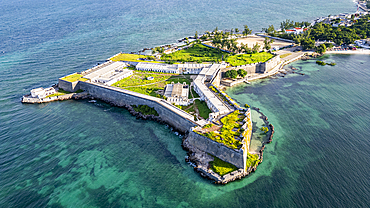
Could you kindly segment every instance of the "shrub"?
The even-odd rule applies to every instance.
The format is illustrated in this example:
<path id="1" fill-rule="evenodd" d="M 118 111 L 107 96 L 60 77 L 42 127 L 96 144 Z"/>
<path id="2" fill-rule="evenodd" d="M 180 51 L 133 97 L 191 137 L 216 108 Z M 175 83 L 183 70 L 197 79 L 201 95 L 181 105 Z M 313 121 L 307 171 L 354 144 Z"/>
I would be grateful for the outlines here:
<path id="1" fill-rule="evenodd" d="M 214 160 L 209 163 L 211 167 L 210 167 L 213 171 L 221 176 L 225 175 L 236 170 L 238 170 L 239 169 L 235 166 L 220 159 L 216 157 L 211 155 L 214 159 Z"/>
<path id="2" fill-rule="evenodd" d="M 265 133 L 267 133 L 269 131 L 268 127 L 262 127 L 259 129 Z"/>
<path id="3" fill-rule="evenodd" d="M 139 112 L 143 114 L 144 115 L 150 115 L 159 116 L 159 115 L 155 109 L 150 107 L 146 105 L 137 105 L 139 106 L 134 105 L 132 106 L 136 112 Z"/>

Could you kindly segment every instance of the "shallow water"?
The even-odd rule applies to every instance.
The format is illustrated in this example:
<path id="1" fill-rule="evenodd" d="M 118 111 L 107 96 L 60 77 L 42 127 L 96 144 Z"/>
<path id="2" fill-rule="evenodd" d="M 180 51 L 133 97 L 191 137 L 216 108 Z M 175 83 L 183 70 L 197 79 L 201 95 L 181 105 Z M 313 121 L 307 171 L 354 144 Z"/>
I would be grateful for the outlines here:
<path id="1" fill-rule="evenodd" d="M 269 79 L 246 86 L 236 87 L 228 91 L 232 97 L 242 104 L 247 103 L 260 108 L 277 130 L 272 144 L 266 146 L 264 161 L 252 175 L 240 181 L 223 186 L 216 186 L 199 176 L 184 160 L 186 153 L 181 147 L 181 139 L 167 127 L 151 121 L 137 120 L 125 110 L 101 102 L 67 101 L 36 105 L 25 105 L 20 103 L 20 97 L 32 88 L 49 86 L 57 82 L 57 78 L 70 73 L 84 70 L 120 51 L 128 52 L 172 42 L 198 31 L 213 30 L 217 25 L 219 29 L 242 28 L 246 23 L 255 31 L 272 23 L 276 26 L 284 19 L 310 20 L 316 17 L 356 10 L 353 3 L 347 0 L 313 1 L 209 1 L 171 1 L 112 1 L 108 2 L 84 1 L 7 1 L 1 1 L 0 14 L 0 159 L 0 207 L 103 207 L 257 207 L 300 207 L 304 206 L 335 207 L 364 207 L 369 196 L 368 162 L 369 154 L 369 145 L 367 128 L 369 120 L 369 88 L 367 82 L 369 75 L 369 56 L 327 56 L 328 61 L 338 62 L 336 67 L 318 67 L 313 61 L 293 63 L 295 67 L 302 68 L 306 76 L 292 75 L 277 79 Z"/>

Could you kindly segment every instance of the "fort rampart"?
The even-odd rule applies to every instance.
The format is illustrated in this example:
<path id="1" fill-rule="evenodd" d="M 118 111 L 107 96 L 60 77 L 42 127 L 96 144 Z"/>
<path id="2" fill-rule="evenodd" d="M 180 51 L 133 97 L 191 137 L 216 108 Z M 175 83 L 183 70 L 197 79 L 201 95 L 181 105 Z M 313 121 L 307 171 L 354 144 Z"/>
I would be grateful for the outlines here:
<path id="1" fill-rule="evenodd" d="M 245 167 L 244 159 L 242 158 L 247 158 L 247 152 L 243 152 L 242 150 L 235 150 L 228 147 L 227 147 L 221 143 L 216 142 L 204 136 L 198 134 L 193 131 L 190 131 L 188 136 L 187 138 L 187 142 L 192 146 L 202 151 L 213 155 L 236 166 L 236 167 L 244 169 Z"/>
<path id="2" fill-rule="evenodd" d="M 158 113 L 161 119 L 165 122 L 174 127 L 178 130 L 184 133 L 188 131 L 192 127 L 199 125 L 194 120 L 193 116 L 170 104 L 166 101 L 162 99 L 149 96 L 126 90 L 114 87 L 99 84 L 84 82 L 79 82 L 78 88 L 84 90 L 90 94 L 90 96 L 94 97 L 107 102 L 114 104 L 114 105 L 123 107 L 127 105 L 146 105 L 155 109 Z"/>

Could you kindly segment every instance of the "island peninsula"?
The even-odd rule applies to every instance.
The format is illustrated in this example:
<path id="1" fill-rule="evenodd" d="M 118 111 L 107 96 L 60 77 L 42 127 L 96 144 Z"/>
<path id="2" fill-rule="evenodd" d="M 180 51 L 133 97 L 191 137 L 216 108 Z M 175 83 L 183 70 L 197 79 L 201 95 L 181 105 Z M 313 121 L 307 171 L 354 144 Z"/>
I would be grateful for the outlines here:
<path id="1" fill-rule="evenodd" d="M 156 120 L 167 124 L 183 134 L 183 148 L 189 152 L 185 159 L 198 172 L 216 183 L 224 184 L 246 176 L 253 172 L 262 161 L 265 144 L 272 141 L 274 127 L 267 121 L 267 117 L 260 113 L 265 125 L 261 128 L 253 128 L 251 108 L 248 104 L 239 105 L 223 91 L 225 87 L 230 87 L 240 83 L 251 81 L 271 76 L 280 72 L 284 71 L 283 66 L 296 60 L 310 58 L 316 51 L 303 49 L 315 48 L 317 52 L 329 43 L 305 47 L 311 43 L 307 30 L 315 32 L 315 24 L 323 24 L 317 21 L 313 24 L 286 22 L 279 32 L 270 27 L 265 29 L 266 33 L 251 35 L 251 31 L 246 25 L 241 33 L 237 30 L 223 31 L 217 29 L 200 35 L 196 32 L 194 37 L 187 37 L 175 44 L 146 49 L 138 53 L 119 53 L 113 56 L 106 61 L 84 71 L 71 74 L 59 79 L 58 84 L 46 89 L 42 88 L 33 89 L 29 95 L 25 95 L 22 99 L 22 103 L 41 103 L 69 99 L 89 99 L 93 102 L 98 99 L 119 107 L 124 107 L 139 118 Z M 258 150 L 250 148 L 253 133 L 265 135 L 266 140 L 262 143 Z M 369 18 L 368 13 L 356 13 L 352 20 L 364 24 Z M 303 36 L 298 45 L 296 39 Z M 336 46 L 341 48 L 350 46 Z M 259 112 L 259 108 L 252 108 Z M 287 28 L 293 25 L 293 29 Z M 368 44 L 362 41 L 363 45 Z"/>

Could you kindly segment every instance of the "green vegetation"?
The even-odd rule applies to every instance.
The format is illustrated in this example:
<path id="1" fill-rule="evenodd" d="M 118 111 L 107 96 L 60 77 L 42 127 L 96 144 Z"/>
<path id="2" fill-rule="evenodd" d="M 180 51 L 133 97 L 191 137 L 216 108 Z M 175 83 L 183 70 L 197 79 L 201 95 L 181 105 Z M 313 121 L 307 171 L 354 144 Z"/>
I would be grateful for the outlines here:
<path id="1" fill-rule="evenodd" d="M 262 53 L 248 54 L 241 54 L 227 57 L 226 61 L 232 65 L 233 66 L 237 66 L 255 63 L 261 62 L 265 62 L 272 58 L 274 55 L 270 53 L 264 52 L 260 52 Z"/>
<path id="2" fill-rule="evenodd" d="M 292 53 L 287 53 L 279 56 L 281 57 L 279 58 L 284 58 L 288 56 L 292 55 Z"/>
<path id="3" fill-rule="evenodd" d="M 203 125 L 203 129 L 205 129 L 210 128 L 214 126 L 214 124 L 208 124 L 204 126 Z"/>
<path id="4" fill-rule="evenodd" d="M 200 98 L 200 96 L 195 92 L 194 87 L 191 87 L 189 93 L 189 99 L 194 98 Z"/>
<path id="5" fill-rule="evenodd" d="M 206 119 L 209 118 L 209 114 L 213 112 L 208 108 L 208 107 L 205 101 L 195 100 L 195 104 L 199 112 L 199 114 L 202 118 Z"/>
<path id="6" fill-rule="evenodd" d="M 133 75 L 129 77 L 123 79 L 113 84 L 112 85 L 112 86 L 124 88 L 125 87 L 131 87 L 135 86 L 144 85 L 155 83 L 167 80 L 174 75 L 162 74 L 158 74 L 145 72 L 141 72 L 135 71 Z M 151 80 L 148 80 L 149 77 L 153 77 L 155 79 Z"/>
<path id="7" fill-rule="evenodd" d="M 237 72 L 239 76 L 244 78 L 247 74 L 247 73 L 248 72 L 243 69 L 239 69 Z"/>
<path id="8" fill-rule="evenodd" d="M 332 63 L 327 63 L 323 61 L 318 61 L 320 60 L 316 61 L 317 64 L 322 66 L 326 65 L 335 66 L 336 64 L 337 63 L 331 62 Z"/>
<path id="9" fill-rule="evenodd" d="M 61 89 L 57 90 L 59 91 L 51 95 L 49 95 L 45 98 L 51 97 L 54 97 L 63 95 L 72 93 L 73 92 L 66 91 L 60 88 Z M 80 93 L 84 91 L 81 89 L 78 90 L 74 93 Z"/>
<path id="10" fill-rule="evenodd" d="M 64 95 L 67 93 L 61 93 L 57 92 L 57 93 L 52 94 L 45 97 L 46 98 L 58 96 Z"/>
<path id="11" fill-rule="evenodd" d="M 322 44 L 320 45 L 316 47 L 315 46 L 315 51 L 318 53 L 322 54 L 326 52 L 326 45 L 324 44 Z"/>
<path id="12" fill-rule="evenodd" d="M 334 27 L 330 24 L 319 23 L 314 25 L 313 27 L 306 31 L 302 34 L 278 34 L 279 37 L 294 40 L 297 44 L 301 44 L 302 46 L 306 45 L 306 49 L 315 47 L 311 45 L 311 41 L 318 40 L 323 40 L 332 41 L 338 45 L 347 44 L 353 44 L 355 40 L 364 39 L 370 36 L 370 14 L 364 16 L 357 20 L 353 20 L 353 25 L 347 27 L 343 26 Z M 291 26 L 292 22 L 289 21 L 289 23 L 283 22 L 282 25 L 286 25 Z M 287 26 L 284 26 L 284 29 L 287 29 Z"/>
<path id="13" fill-rule="evenodd" d="M 242 114 L 240 114 L 238 110 L 237 110 L 224 117 L 220 120 L 222 124 L 222 126 L 220 130 L 220 133 L 213 132 L 209 132 L 204 134 L 197 132 L 199 134 L 207 137 L 219 143 L 223 143 L 226 146 L 233 149 L 237 149 L 241 147 L 242 145 L 241 141 L 235 137 L 239 137 L 243 132 L 241 128 L 242 125 L 238 123 L 242 121 L 246 117 Z"/>
<path id="14" fill-rule="evenodd" d="M 327 64 L 323 61 L 317 61 L 316 62 L 318 65 L 322 65 L 323 66 Z"/>
<path id="15" fill-rule="evenodd" d="M 225 72 L 225 77 L 236 79 L 238 75 L 237 71 L 235 70 L 227 70 L 229 71 Z"/>
<path id="16" fill-rule="evenodd" d="M 267 37 L 265 37 L 264 43 L 264 47 L 266 50 L 270 50 L 271 48 L 271 43 L 275 42 L 274 41 L 274 39 L 271 39 Z"/>
<path id="17" fill-rule="evenodd" d="M 259 165 L 257 164 L 261 161 L 257 158 L 259 157 L 258 154 L 252 154 L 248 153 L 248 157 L 246 162 L 246 166 L 247 168 L 249 167 L 253 167 L 257 165 Z"/>
<path id="18" fill-rule="evenodd" d="M 83 75 L 75 73 L 76 74 L 72 74 L 68 76 L 61 78 L 62 80 L 70 82 L 81 81 L 86 81 L 89 79 L 83 78 L 82 79 Z"/>
<path id="19" fill-rule="evenodd" d="M 313 49 L 315 46 L 315 40 L 314 40 L 311 38 L 303 38 L 300 42 L 301 45 L 304 50 L 311 49 Z"/>
<path id="20" fill-rule="evenodd" d="M 262 127 L 259 129 L 265 133 L 267 133 L 269 131 L 268 127 Z"/>
<path id="21" fill-rule="evenodd" d="M 150 115 L 159 116 L 159 115 L 155 109 L 150 107 L 146 105 L 141 105 L 135 106 L 137 105 L 132 105 L 132 106 L 136 112 L 139 112 L 143 114 L 144 115 Z"/>
<path id="22" fill-rule="evenodd" d="M 222 58 L 223 56 L 229 54 L 218 49 L 205 46 L 201 44 L 195 44 L 190 47 L 189 48 L 180 50 L 173 53 L 167 54 L 163 54 L 161 58 L 162 60 L 169 61 L 190 62 L 219 62 Z"/>
<path id="23" fill-rule="evenodd" d="M 251 31 L 247 25 L 244 25 L 243 35 L 245 35 L 246 36 L 251 34 L 252 33 L 252 29 Z"/>
<path id="24" fill-rule="evenodd" d="M 180 83 L 186 82 L 189 86 L 191 82 L 190 75 L 182 75 L 164 74 L 154 73 L 143 71 L 135 71 L 133 76 L 128 77 L 123 79 L 111 85 L 113 86 L 139 93 L 151 96 L 161 98 L 165 98 L 156 92 L 160 90 L 164 90 L 166 84 L 170 84 L 171 82 Z M 148 80 L 148 77 L 153 77 L 153 80 Z"/>
<path id="25" fill-rule="evenodd" d="M 149 60 L 154 60 L 156 59 L 152 56 L 141 55 L 135 54 L 127 54 L 121 53 L 111 58 L 112 61 L 122 61 L 139 62 L 146 62 L 150 61 L 152 63 L 159 63 L 161 62 L 151 61 Z"/>
<path id="26" fill-rule="evenodd" d="M 215 159 L 209 163 L 211 167 L 210 167 L 213 171 L 221 176 L 222 176 L 239 169 L 237 167 L 218 158 L 212 155 L 211 156 Z"/>

